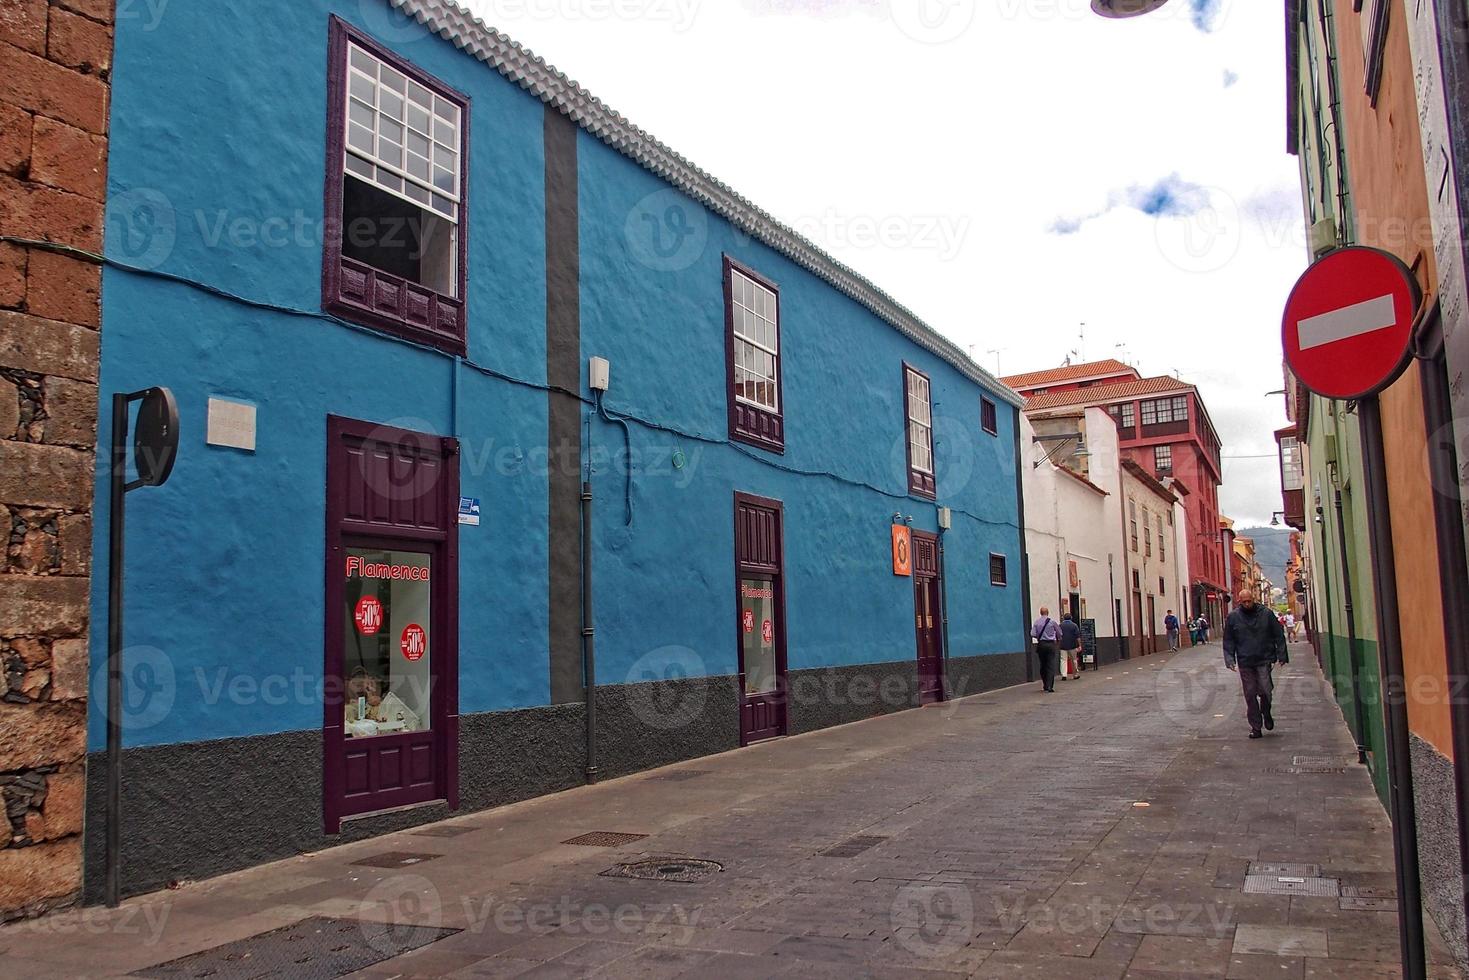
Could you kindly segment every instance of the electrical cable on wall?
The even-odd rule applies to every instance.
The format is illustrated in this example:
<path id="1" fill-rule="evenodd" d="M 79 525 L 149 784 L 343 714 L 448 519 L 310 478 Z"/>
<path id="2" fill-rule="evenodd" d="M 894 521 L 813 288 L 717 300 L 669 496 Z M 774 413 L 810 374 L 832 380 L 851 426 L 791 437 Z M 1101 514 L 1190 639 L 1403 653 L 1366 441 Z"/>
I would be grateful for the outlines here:
<path id="1" fill-rule="evenodd" d="M 893 492 L 869 483 L 828 471 L 800 469 L 769 458 L 725 437 L 709 436 L 624 412 L 613 415 L 603 404 L 599 391 L 594 399 L 563 386 L 531 381 L 513 376 L 424 343 L 374 329 L 323 311 L 304 309 L 249 298 L 206 283 L 176 274 L 138 266 L 94 252 L 62 243 L 0 235 L 0 242 L 58 253 L 140 276 L 179 284 L 246 307 L 294 317 L 330 322 L 358 333 L 399 344 L 441 357 L 449 357 L 476 373 L 531 390 L 561 393 L 590 407 L 609 423 L 622 426 L 629 459 L 625 488 L 625 526 L 631 526 L 633 516 L 631 486 L 631 435 L 629 423 L 705 444 L 729 448 L 768 467 L 797 476 L 825 478 L 844 485 L 867 490 L 893 500 L 911 500 L 911 494 Z M 999 521 L 983 517 L 962 508 L 950 509 L 981 525 L 1019 529 L 1017 521 Z"/>

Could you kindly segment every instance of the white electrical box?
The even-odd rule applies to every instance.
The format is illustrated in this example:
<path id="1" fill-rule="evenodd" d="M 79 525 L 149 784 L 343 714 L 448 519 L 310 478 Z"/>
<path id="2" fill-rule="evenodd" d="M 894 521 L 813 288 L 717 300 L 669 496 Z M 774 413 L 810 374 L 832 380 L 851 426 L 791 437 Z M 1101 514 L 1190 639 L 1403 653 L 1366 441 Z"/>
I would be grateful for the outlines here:
<path id="1" fill-rule="evenodd" d="M 589 385 L 591 389 L 605 392 L 609 389 L 610 377 L 610 365 L 607 359 L 600 357 L 591 357 L 589 363 Z"/>
<path id="2" fill-rule="evenodd" d="M 937 517 L 938 528 L 946 530 L 951 529 L 952 525 L 952 510 L 948 507 L 939 507 Z"/>

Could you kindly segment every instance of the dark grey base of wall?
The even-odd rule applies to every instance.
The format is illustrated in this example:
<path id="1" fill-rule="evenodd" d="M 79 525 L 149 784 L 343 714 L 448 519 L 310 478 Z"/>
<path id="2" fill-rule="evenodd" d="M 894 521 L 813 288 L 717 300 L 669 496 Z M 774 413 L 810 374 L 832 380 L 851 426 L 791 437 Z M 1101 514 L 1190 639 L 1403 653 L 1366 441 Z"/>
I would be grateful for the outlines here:
<path id="1" fill-rule="evenodd" d="M 126 750 L 123 754 L 121 891 L 124 897 L 164 888 L 172 881 L 206 878 L 275 860 L 441 820 L 454 814 L 442 803 L 345 820 L 338 835 L 322 831 L 322 735 L 309 731 Z M 740 695 L 737 677 L 725 676 L 602 687 L 598 691 L 598 778 L 610 778 L 738 748 Z M 586 780 L 585 710 L 580 703 L 460 716 L 460 813 L 500 806 L 582 785 Z M 916 664 L 902 662 L 791 672 L 790 732 L 796 734 L 906 709 L 915 705 Z M 101 903 L 105 879 L 105 753 L 89 755 L 83 902 Z M 1025 682 L 1024 654 L 950 658 L 947 671 L 950 696 L 960 697 Z"/>
<path id="2" fill-rule="evenodd" d="M 1097 667 L 1104 666 L 1120 662 L 1123 658 L 1123 647 L 1121 641 L 1115 637 L 1097 637 Z"/>
<path id="3" fill-rule="evenodd" d="M 1411 735 L 1411 759 L 1416 810 L 1421 884 L 1424 905 L 1439 927 L 1449 949 L 1454 951 L 1461 969 L 1469 968 L 1469 946 L 1466 942 L 1465 904 L 1465 882 L 1462 875 L 1453 764 L 1420 737 Z"/>

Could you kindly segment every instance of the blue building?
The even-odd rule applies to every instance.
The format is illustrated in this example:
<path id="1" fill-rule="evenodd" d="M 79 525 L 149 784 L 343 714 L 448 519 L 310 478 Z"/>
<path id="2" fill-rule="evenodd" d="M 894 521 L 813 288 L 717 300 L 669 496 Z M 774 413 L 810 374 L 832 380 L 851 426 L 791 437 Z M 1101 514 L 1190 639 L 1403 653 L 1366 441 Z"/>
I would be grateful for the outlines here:
<path id="1" fill-rule="evenodd" d="M 1026 679 L 1016 396 L 898 303 L 448 0 L 300 0 L 237 4 L 176 4 L 159 20 L 117 19 L 102 329 L 102 432 L 112 392 L 167 385 L 180 403 L 184 437 L 170 482 L 133 498 L 129 512 L 122 882 L 135 892 L 680 760 Z M 87 893 L 102 883 L 105 716 L 90 713 Z M 106 495 L 97 504 L 93 622 L 106 622 Z M 94 629 L 94 666 L 105 661 L 105 630 Z"/>

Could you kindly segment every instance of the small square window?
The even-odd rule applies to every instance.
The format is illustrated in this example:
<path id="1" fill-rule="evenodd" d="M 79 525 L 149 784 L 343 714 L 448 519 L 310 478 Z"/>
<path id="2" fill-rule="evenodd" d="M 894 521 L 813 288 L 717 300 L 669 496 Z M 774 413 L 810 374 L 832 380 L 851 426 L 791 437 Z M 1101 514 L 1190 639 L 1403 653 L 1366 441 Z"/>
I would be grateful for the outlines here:
<path id="1" fill-rule="evenodd" d="M 998 433 L 997 410 L 996 403 L 982 396 L 981 401 L 981 421 L 983 430 L 988 433 L 994 435 Z"/>
<path id="2" fill-rule="evenodd" d="M 1004 586 L 1008 585 L 1007 559 L 1005 555 L 990 553 L 990 577 L 992 586 Z"/>

